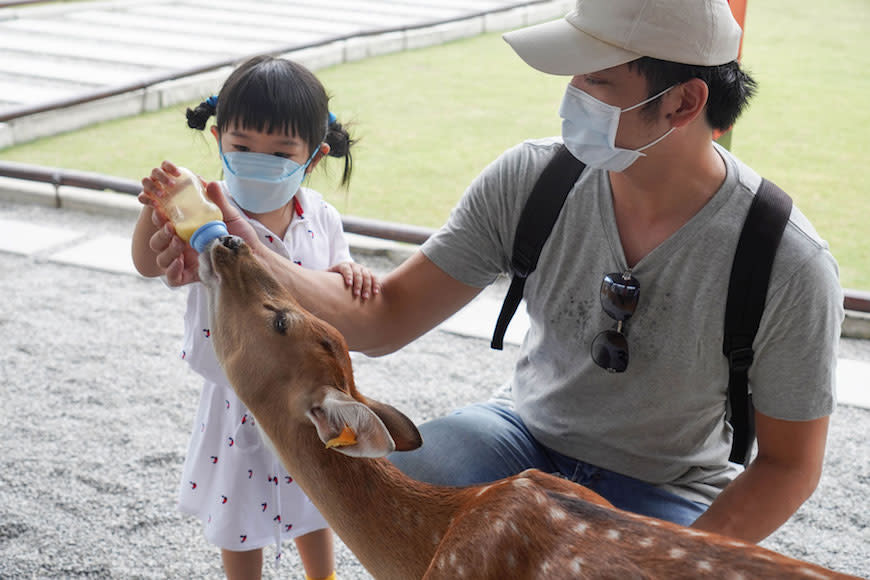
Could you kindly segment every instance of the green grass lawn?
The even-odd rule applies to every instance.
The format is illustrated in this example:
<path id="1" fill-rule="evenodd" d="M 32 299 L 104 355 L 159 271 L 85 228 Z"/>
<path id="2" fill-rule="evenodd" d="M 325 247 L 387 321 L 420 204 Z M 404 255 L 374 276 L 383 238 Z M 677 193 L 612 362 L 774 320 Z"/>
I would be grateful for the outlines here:
<path id="1" fill-rule="evenodd" d="M 353 123 L 352 132 L 360 139 L 354 151 L 354 174 L 348 192 L 336 187 L 341 162 L 334 159 L 326 173 L 318 171 L 311 183 L 345 214 L 434 227 L 441 225 L 469 182 L 502 151 L 524 139 L 556 135 L 561 130 L 557 110 L 567 78 L 544 75 L 527 67 L 495 33 L 438 47 L 384 56 L 316 71 L 333 97 L 331 108 L 343 123 Z M 870 289 L 867 231 L 869 203 L 864 153 L 868 148 L 870 65 L 870 4 L 865 0 L 756 0 L 749 2 L 742 60 L 761 86 L 759 93 L 735 129 L 730 147 L 741 159 L 789 192 L 830 245 L 840 264 L 844 287 Z M 134 118 L 104 123 L 87 129 L 0 151 L 0 159 L 77 169 L 139 179 L 164 158 L 189 167 L 208 178 L 219 178 L 220 165 L 211 135 L 186 128 L 183 105 Z"/>

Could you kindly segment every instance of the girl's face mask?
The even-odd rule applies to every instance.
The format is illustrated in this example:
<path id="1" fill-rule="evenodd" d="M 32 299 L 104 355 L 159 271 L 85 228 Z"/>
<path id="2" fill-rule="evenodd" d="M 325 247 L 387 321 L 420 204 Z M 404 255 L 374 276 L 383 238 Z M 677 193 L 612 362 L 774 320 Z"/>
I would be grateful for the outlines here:
<path id="1" fill-rule="evenodd" d="M 642 151 L 658 143 L 675 130 L 674 126 L 663 135 L 649 144 L 634 150 L 620 148 L 615 146 L 615 140 L 621 113 L 633 110 L 660 97 L 670 90 L 673 86 L 633 106 L 623 109 L 608 104 L 569 84 L 560 107 L 559 114 L 562 119 L 562 135 L 565 146 L 575 157 L 590 167 L 619 172 L 623 171 L 640 157 L 645 155 Z"/>
<path id="2" fill-rule="evenodd" d="M 220 146 L 220 152 L 224 170 L 224 179 L 232 197 L 242 209 L 255 214 L 267 213 L 276 210 L 289 203 L 298 190 L 306 174 L 306 169 L 313 159 L 319 148 L 315 149 L 304 165 L 290 159 L 269 154 L 246 152 L 234 152 L 224 153 Z"/>

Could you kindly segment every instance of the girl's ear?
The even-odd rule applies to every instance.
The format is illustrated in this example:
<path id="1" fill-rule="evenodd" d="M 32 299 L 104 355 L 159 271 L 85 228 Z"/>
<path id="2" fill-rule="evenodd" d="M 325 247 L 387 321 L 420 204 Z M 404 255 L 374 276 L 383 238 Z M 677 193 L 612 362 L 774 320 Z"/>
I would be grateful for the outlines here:
<path id="1" fill-rule="evenodd" d="M 331 149 L 330 145 L 324 142 L 320 146 L 318 151 L 313 158 L 311 162 L 305 170 L 306 174 L 311 173 L 320 161 L 320 160 L 328 155 Z"/>
<path id="2" fill-rule="evenodd" d="M 210 129 L 210 131 L 219 145 L 220 142 L 220 134 L 218 130 L 216 125 L 212 125 Z"/>

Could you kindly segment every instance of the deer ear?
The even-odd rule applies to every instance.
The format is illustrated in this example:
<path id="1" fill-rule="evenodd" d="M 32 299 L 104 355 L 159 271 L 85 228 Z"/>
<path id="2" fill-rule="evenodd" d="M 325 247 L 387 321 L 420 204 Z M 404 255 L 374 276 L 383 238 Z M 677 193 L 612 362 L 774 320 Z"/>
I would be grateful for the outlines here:
<path id="1" fill-rule="evenodd" d="M 396 446 L 387 428 L 379 417 L 368 406 L 333 388 L 328 388 L 321 403 L 308 411 L 307 416 L 315 426 L 320 438 L 326 446 L 351 457 L 384 457 L 395 450 Z"/>
<path id="2" fill-rule="evenodd" d="M 397 451 L 410 451 L 421 447 L 423 442 L 422 437 L 418 430 L 412 421 L 400 411 L 390 405 L 371 399 L 366 398 L 366 401 L 371 410 L 380 418 L 387 428 L 395 443 L 395 447 Z"/>

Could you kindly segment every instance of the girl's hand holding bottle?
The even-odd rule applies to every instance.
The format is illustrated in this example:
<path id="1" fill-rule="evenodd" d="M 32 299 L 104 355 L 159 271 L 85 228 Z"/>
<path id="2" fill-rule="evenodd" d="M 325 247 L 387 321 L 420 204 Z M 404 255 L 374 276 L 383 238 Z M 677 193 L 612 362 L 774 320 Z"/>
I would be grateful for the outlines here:
<path id="1" fill-rule="evenodd" d="M 167 208 L 167 202 L 177 185 L 191 185 L 180 181 L 194 179 L 201 180 L 195 185 L 202 186 L 201 178 L 190 175 L 183 176 L 181 170 L 170 162 L 164 161 L 160 167 L 152 170 L 151 175 L 142 180 L 143 190 L 138 197 L 139 202 L 152 208 L 151 217 L 155 230 L 147 244 L 154 253 L 157 266 L 164 270 L 166 281 L 170 286 L 181 286 L 198 280 L 198 262 L 196 250 L 186 241 L 190 239 L 189 225 L 178 219 L 176 224 L 170 218 L 171 210 Z M 179 227 L 185 235 L 180 236 Z M 184 217 L 176 214 L 177 218 Z"/>
<path id="2" fill-rule="evenodd" d="M 137 198 L 143 204 L 153 208 L 152 221 L 156 229 L 149 242 L 150 248 L 155 252 L 157 265 L 164 269 L 167 284 L 171 286 L 181 286 L 198 281 L 198 253 L 187 241 L 196 242 L 195 238 L 191 238 L 196 227 L 184 222 L 173 223 L 165 205 L 161 201 L 185 179 L 190 179 L 189 171 L 178 167 L 168 161 L 164 161 L 159 168 L 154 168 L 149 176 L 142 179 L 143 191 Z M 261 243 L 254 229 L 227 200 L 217 182 L 207 183 L 197 176 L 193 176 L 205 190 L 208 200 L 214 204 L 216 212 L 209 219 L 223 219 L 227 233 L 241 237 L 254 249 L 255 255 Z M 380 286 L 375 275 L 366 267 L 354 262 L 343 262 L 332 267 L 327 271 L 339 273 L 352 293 L 363 300 L 369 299 L 380 292 Z"/>
<path id="3" fill-rule="evenodd" d="M 161 166 L 152 170 L 151 175 L 142 179 L 143 190 L 138 197 L 139 202 L 153 209 L 151 217 L 155 230 L 149 241 L 149 247 L 155 253 L 157 265 L 163 270 L 168 286 L 179 286 L 198 281 L 198 253 L 195 246 L 202 250 L 209 240 L 228 234 L 239 235 L 255 248 L 259 242 L 253 229 L 234 207 L 226 201 L 217 183 L 207 183 L 184 168 L 180 168 L 168 161 L 164 161 Z M 174 194 L 183 199 L 179 203 L 171 206 L 167 202 Z M 205 222 L 208 227 L 199 228 Z"/>

